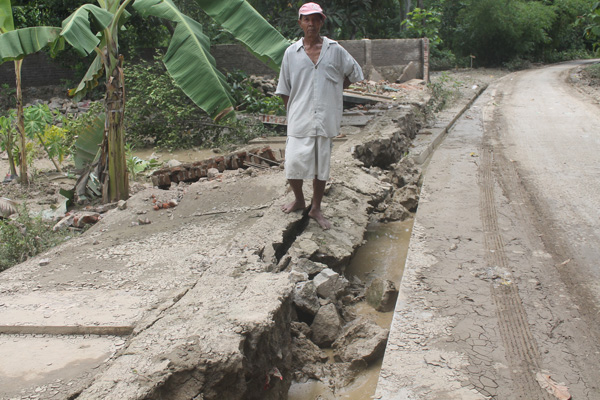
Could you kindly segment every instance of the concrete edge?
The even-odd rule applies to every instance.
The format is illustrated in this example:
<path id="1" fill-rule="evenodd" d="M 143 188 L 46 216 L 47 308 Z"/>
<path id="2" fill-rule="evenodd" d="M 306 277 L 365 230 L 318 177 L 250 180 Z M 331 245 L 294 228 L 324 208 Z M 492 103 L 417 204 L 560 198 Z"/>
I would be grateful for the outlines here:
<path id="1" fill-rule="evenodd" d="M 430 140 L 424 139 L 430 135 L 418 134 L 414 141 L 419 141 L 420 138 L 425 144 L 417 145 L 409 152 L 409 156 L 417 165 L 423 165 L 429 158 L 433 152 L 439 145 L 452 127 L 456 122 L 471 106 L 477 99 L 488 87 L 487 84 L 480 87 L 468 102 L 464 104 L 449 122 L 438 132 L 433 133 Z"/>

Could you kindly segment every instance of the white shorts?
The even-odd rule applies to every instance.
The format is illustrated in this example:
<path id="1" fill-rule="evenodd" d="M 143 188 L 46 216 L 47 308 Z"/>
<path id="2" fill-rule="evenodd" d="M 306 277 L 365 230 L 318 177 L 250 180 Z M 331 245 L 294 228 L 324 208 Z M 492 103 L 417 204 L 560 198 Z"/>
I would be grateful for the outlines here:
<path id="1" fill-rule="evenodd" d="M 286 179 L 315 179 L 326 181 L 329 179 L 330 169 L 330 161 L 333 144 L 332 138 L 320 136 L 302 137 L 288 137 L 286 142 L 285 161 Z"/>

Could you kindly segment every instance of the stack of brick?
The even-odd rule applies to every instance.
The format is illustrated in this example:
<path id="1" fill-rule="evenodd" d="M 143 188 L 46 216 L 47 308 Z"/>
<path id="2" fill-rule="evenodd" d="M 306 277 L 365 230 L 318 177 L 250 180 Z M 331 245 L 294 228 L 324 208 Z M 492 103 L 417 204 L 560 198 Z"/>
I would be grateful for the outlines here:
<path id="1" fill-rule="evenodd" d="M 267 147 L 233 153 L 223 156 L 214 157 L 206 160 L 194 162 L 190 164 L 184 164 L 174 167 L 163 168 L 155 171 L 151 177 L 153 185 L 162 188 L 168 188 L 172 183 L 187 182 L 195 182 L 202 178 L 207 177 L 209 169 L 215 168 L 220 172 L 227 170 L 236 170 L 240 168 L 246 168 L 251 166 L 261 168 L 268 168 L 271 166 L 280 164 L 273 150 L 268 146 Z"/>

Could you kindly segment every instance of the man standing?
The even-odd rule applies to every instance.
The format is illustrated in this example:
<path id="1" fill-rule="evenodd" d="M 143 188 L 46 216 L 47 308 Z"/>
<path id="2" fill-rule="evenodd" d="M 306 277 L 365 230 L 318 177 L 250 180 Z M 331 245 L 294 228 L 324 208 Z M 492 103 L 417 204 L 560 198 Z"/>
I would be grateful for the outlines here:
<path id="1" fill-rule="evenodd" d="M 302 187 L 304 179 L 313 179 L 313 197 L 308 215 L 317 221 L 323 229 L 329 229 L 332 225 L 324 216 L 321 210 L 321 203 L 326 183 L 329 178 L 331 152 L 333 145 L 332 139 L 338 135 L 343 111 L 343 90 L 351 84 L 364 79 L 360 66 L 345 49 L 336 42 L 320 35 L 320 31 L 326 17 L 319 5 L 313 2 L 304 4 L 300 9 L 298 22 L 305 36 L 286 50 L 283 60 L 276 94 L 282 96 L 287 112 L 287 139 L 285 161 L 286 176 L 295 196 L 294 201 L 281 207 L 283 212 L 287 213 L 298 210 L 303 210 L 306 206 Z"/>

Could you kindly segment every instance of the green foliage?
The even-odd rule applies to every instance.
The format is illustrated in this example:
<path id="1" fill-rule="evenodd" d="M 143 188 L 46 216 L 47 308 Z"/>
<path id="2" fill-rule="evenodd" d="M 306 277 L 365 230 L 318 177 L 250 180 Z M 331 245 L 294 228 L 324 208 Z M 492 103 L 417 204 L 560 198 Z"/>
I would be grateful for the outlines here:
<path id="1" fill-rule="evenodd" d="M 441 13 L 437 10 L 427 10 L 419 8 L 415 8 L 413 11 L 408 13 L 408 18 L 402 22 L 402 26 L 404 26 L 410 37 L 419 38 L 425 37 L 429 38 L 432 49 L 435 48 L 443 42 L 438 33 L 441 23 Z"/>
<path id="2" fill-rule="evenodd" d="M 579 15 L 589 8 L 590 0 L 566 0 L 544 1 L 509 0 L 504 1 L 486 0 L 465 0 L 444 3 L 442 22 L 440 33 L 450 48 L 460 57 L 472 55 L 476 56 L 476 66 L 499 66 L 507 63 L 520 64 L 519 60 L 552 62 L 575 53 L 583 54 L 592 47 L 582 39 L 582 28 L 576 23 Z"/>
<path id="3" fill-rule="evenodd" d="M 236 110 L 248 113 L 253 113 L 285 116 L 285 107 L 282 99 L 278 96 L 267 96 L 258 87 L 257 89 L 244 71 L 234 71 L 226 74 L 228 83 L 232 89 L 231 93 L 236 103 Z"/>
<path id="4" fill-rule="evenodd" d="M 554 50 L 547 52 L 544 56 L 544 62 L 549 63 L 556 63 L 564 61 L 573 60 L 587 59 L 592 58 L 592 54 L 588 51 L 583 49 L 568 49 L 570 50 L 558 51 Z"/>
<path id="5" fill-rule="evenodd" d="M 137 147 L 147 147 L 151 145 L 169 149 L 180 148 L 224 146 L 230 141 L 238 143 L 256 136 L 254 126 L 231 119 L 218 124 L 213 123 L 207 114 L 196 106 L 175 84 L 166 72 L 164 65 L 160 61 L 161 56 L 157 55 L 154 62 L 143 62 L 130 66 L 126 78 L 126 84 L 128 91 L 126 110 L 126 123 L 127 141 Z M 277 96 L 267 96 L 254 86 L 246 74 L 241 72 L 227 73 L 227 82 L 231 88 L 231 94 L 235 101 L 236 110 L 248 113 L 257 113 L 277 115 L 285 115 L 283 101 Z"/>
<path id="6" fill-rule="evenodd" d="M 530 61 L 519 57 L 516 57 L 506 62 L 502 63 L 502 67 L 508 70 L 509 71 L 516 71 L 523 70 L 531 68 L 532 65 Z"/>
<path id="7" fill-rule="evenodd" d="M 50 110 L 47 104 L 39 103 L 41 104 L 32 105 L 24 108 L 24 114 L 25 130 L 27 137 L 31 140 L 33 140 L 37 134 L 43 133 L 47 126 L 53 122 L 53 114 Z"/>
<path id="8" fill-rule="evenodd" d="M 556 17 L 552 26 L 548 33 L 550 40 L 543 49 L 544 54 L 542 59 L 546 62 L 554 62 L 547 59 L 549 54 L 564 54 L 568 56 L 568 54 L 575 51 L 590 50 L 591 46 L 584 38 L 584 29 L 578 22 L 581 16 L 590 10 L 590 0 L 554 0 L 552 7 L 555 13 Z M 569 58 L 564 58 L 557 61 L 568 60 Z"/>
<path id="9" fill-rule="evenodd" d="M 125 80 L 128 93 L 125 113 L 126 117 L 125 124 L 127 142 L 139 147 L 154 145 L 160 147 L 190 147 L 198 144 L 193 138 L 197 133 L 198 123 L 208 121 L 207 115 L 191 101 L 175 83 L 160 60 L 162 56 L 156 55 L 154 62 L 143 61 L 129 67 Z M 178 144 L 178 138 L 182 139 Z"/>
<path id="10" fill-rule="evenodd" d="M 0 86 L 0 114 L 3 113 L 7 109 L 16 107 L 16 89 L 11 87 L 5 83 Z"/>
<path id="11" fill-rule="evenodd" d="M 590 11 L 582 18 L 578 22 L 578 26 L 585 26 L 584 33 L 584 37 L 591 41 L 593 45 L 593 49 L 596 54 L 600 54 L 600 2 L 596 2 L 592 7 Z"/>
<path id="12" fill-rule="evenodd" d="M 585 68 L 584 71 L 592 80 L 596 82 L 596 85 L 600 85 L 600 63 L 596 63 Z"/>
<path id="13" fill-rule="evenodd" d="M 127 143 L 126 148 L 126 156 L 127 168 L 130 175 L 130 180 L 136 180 L 139 174 L 147 170 L 158 168 L 162 164 L 155 159 L 145 160 L 137 156 L 133 155 L 133 146 Z"/>
<path id="14" fill-rule="evenodd" d="M 53 232 L 50 226 L 42 221 L 41 217 L 36 217 L 30 216 L 26 206 L 23 203 L 18 216 L 14 221 L 4 220 L 0 220 L 0 271 L 22 262 L 56 245 L 65 240 L 65 233 L 61 232 Z"/>
<path id="15" fill-rule="evenodd" d="M 44 148 L 47 154 L 52 160 L 57 159 L 59 163 L 63 161 L 69 150 L 69 138 L 67 130 L 54 125 L 55 115 L 46 104 L 37 104 L 23 108 L 26 138 L 30 140 L 26 143 L 27 161 L 27 165 L 31 165 L 37 154 L 35 146 L 36 143 Z M 6 116 L 0 116 L 0 149 L 7 152 L 10 147 L 15 165 L 20 165 L 20 155 L 18 151 L 20 144 L 15 138 L 17 131 L 15 126 L 16 116 L 16 110 L 12 109 L 6 113 Z"/>
<path id="16" fill-rule="evenodd" d="M 99 101 L 90 102 L 87 112 L 77 115 L 69 115 L 63 122 L 63 126 L 65 130 L 66 138 L 67 142 L 72 142 L 81 134 L 83 130 L 94 122 L 98 115 L 104 112 L 104 107 L 103 103 Z"/>
<path id="17" fill-rule="evenodd" d="M 400 29 L 400 2 L 393 0 L 333 0 L 326 3 L 320 3 L 327 17 L 321 33 L 333 39 L 341 40 L 369 38 L 373 39 L 384 38 L 398 38 Z M 251 3 L 257 10 L 261 14 L 287 38 L 292 39 L 302 36 L 302 32 L 298 25 L 298 8 L 307 1 L 297 0 L 283 2 L 278 0 L 250 0 Z"/>
<path id="18" fill-rule="evenodd" d="M 56 159 L 60 164 L 65 158 L 65 157 L 69 152 L 69 145 L 66 140 L 67 138 L 67 131 L 64 129 L 55 125 L 49 125 L 45 127 L 41 140 L 40 144 L 44 145 L 48 155 L 51 159 Z"/>
<path id="19" fill-rule="evenodd" d="M 431 91 L 432 95 L 427 107 L 426 114 L 438 112 L 441 111 L 448 106 L 452 104 L 452 102 L 460 96 L 460 92 L 458 88 L 461 83 L 451 78 L 447 73 L 443 72 L 439 79 L 432 79 L 428 86 Z"/>
<path id="20" fill-rule="evenodd" d="M 0 150 L 6 151 L 8 156 L 11 170 L 10 174 L 16 174 L 15 164 L 16 149 L 15 140 L 17 132 L 15 126 L 16 114 L 16 110 L 12 109 L 7 112 L 5 116 L 0 116 Z"/>

